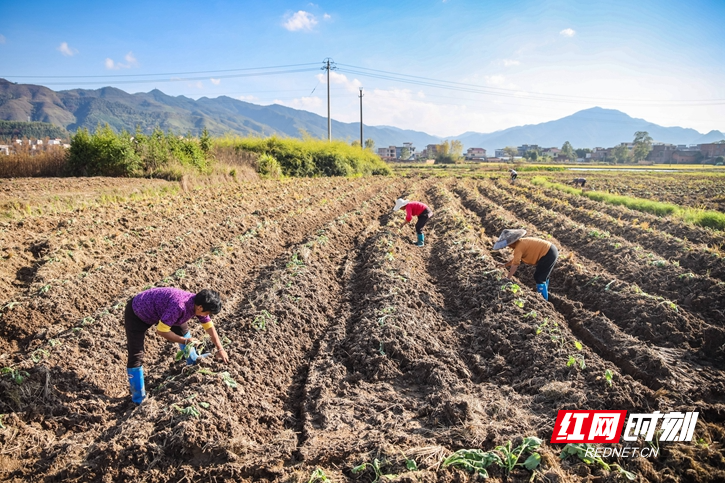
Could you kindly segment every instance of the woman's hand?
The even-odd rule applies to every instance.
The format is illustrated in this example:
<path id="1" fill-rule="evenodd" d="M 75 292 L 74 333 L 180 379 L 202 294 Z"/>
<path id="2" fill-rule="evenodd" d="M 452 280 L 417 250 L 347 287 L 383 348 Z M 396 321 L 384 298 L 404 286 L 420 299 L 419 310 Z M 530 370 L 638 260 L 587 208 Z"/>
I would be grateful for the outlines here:
<path id="1" fill-rule="evenodd" d="M 220 349 L 215 355 L 215 358 L 220 359 L 225 363 L 228 363 L 229 361 L 228 355 L 224 349 Z"/>

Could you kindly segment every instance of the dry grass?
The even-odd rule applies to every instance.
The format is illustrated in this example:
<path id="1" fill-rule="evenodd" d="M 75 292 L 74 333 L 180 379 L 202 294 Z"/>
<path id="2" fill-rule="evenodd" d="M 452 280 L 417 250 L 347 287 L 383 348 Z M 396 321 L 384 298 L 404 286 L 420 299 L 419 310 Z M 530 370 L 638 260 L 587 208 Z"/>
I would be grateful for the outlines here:
<path id="1" fill-rule="evenodd" d="M 33 154 L 29 146 L 19 146 L 14 154 L 6 156 L 0 156 L 0 178 L 35 177 L 55 177 L 62 176 L 65 172 L 67 160 L 67 152 L 65 148 L 58 146 L 48 146 L 46 151 Z"/>

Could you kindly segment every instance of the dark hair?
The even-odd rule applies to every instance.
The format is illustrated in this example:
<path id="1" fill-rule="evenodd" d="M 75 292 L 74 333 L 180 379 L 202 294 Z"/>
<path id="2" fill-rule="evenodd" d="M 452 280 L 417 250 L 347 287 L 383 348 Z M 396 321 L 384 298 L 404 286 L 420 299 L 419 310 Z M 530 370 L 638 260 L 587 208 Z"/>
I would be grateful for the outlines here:
<path id="1" fill-rule="evenodd" d="M 195 305 L 198 305 L 202 307 L 203 311 L 208 311 L 214 315 L 218 314 L 222 309 L 222 304 L 219 293 L 213 290 L 207 289 L 203 289 L 195 295 L 194 300 Z"/>

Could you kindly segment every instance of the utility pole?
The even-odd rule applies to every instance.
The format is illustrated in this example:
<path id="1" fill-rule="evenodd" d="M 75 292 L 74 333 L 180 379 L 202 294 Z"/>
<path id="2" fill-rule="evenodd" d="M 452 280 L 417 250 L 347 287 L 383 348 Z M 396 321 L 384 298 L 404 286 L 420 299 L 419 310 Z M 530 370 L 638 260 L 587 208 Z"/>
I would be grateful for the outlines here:
<path id="1" fill-rule="evenodd" d="M 331 125 L 330 102 L 330 70 L 337 69 L 334 65 L 334 61 L 330 58 L 326 58 L 323 62 L 324 64 L 322 70 L 327 70 L 327 96 L 328 118 L 328 142 L 332 141 L 331 140 Z"/>
<path id="2" fill-rule="evenodd" d="M 360 102 L 360 139 L 361 149 L 364 149 L 363 132 L 363 105 L 362 101 L 363 95 L 363 88 L 361 87 L 359 88 L 360 92 L 359 94 Z"/>

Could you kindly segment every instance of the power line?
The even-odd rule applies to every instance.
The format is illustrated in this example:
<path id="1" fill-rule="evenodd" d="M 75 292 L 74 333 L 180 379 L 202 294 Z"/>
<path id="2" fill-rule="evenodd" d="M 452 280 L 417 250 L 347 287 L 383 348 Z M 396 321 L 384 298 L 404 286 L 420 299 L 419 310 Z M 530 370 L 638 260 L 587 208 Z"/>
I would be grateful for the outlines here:
<path id="1" fill-rule="evenodd" d="M 242 74 L 224 75 L 217 76 L 214 78 L 223 79 L 262 76 L 317 71 L 317 68 L 308 68 L 304 69 L 300 69 L 281 71 L 259 72 Z M 158 79 L 146 79 L 122 81 L 114 81 L 113 84 L 139 84 L 148 83 L 175 82 L 205 80 L 209 79 L 208 75 L 201 77 L 190 77 L 180 78 Z M 106 84 L 106 81 L 84 82 L 66 81 L 68 82 L 60 82 L 44 83 L 43 86 L 64 85 L 93 85 Z"/>
<path id="2" fill-rule="evenodd" d="M 725 103 L 725 99 L 709 99 L 675 100 L 669 101 L 665 100 L 625 99 L 576 96 L 556 94 L 536 93 L 520 90 L 501 88 L 456 82 L 366 68 L 343 64 L 339 64 L 341 72 L 410 84 L 459 91 L 503 97 L 515 97 L 521 99 L 528 99 L 558 102 L 579 103 L 583 101 L 596 102 L 624 102 L 640 105 L 644 103 L 659 103 L 657 105 L 720 105 Z"/>
<path id="3" fill-rule="evenodd" d="M 257 70 L 276 69 L 281 68 L 298 67 L 318 65 L 320 64 L 317 62 L 313 63 L 295 64 L 276 66 L 256 67 L 232 69 L 218 70 L 163 73 L 133 74 L 95 75 L 82 75 L 60 76 L 36 76 L 20 75 L 10 76 L 0 75 L 0 77 L 41 78 L 106 78 L 129 77 L 159 76 L 176 75 L 210 74 L 225 72 L 231 72 Z"/>

